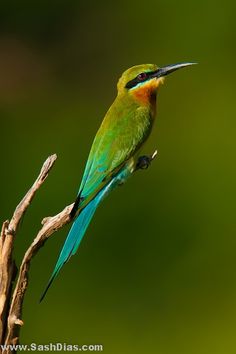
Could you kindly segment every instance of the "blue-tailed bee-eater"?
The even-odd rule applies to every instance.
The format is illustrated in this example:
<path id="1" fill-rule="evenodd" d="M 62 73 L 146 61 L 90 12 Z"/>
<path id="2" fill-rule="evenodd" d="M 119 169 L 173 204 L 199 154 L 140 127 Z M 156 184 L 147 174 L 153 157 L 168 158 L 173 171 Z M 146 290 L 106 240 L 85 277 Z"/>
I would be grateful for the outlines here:
<path id="1" fill-rule="evenodd" d="M 124 72 L 118 82 L 117 87 L 118 93 L 113 103 L 107 112 L 96 135 L 91 148 L 79 190 L 78 195 L 71 213 L 71 217 L 74 221 L 62 249 L 48 284 L 40 300 L 42 300 L 52 282 L 59 272 L 62 267 L 77 250 L 91 220 L 98 206 L 105 196 L 108 194 L 117 186 L 124 183 L 131 174 L 138 168 L 146 168 L 149 164 L 154 156 L 140 156 L 140 151 L 152 130 L 156 114 L 156 103 L 157 93 L 161 83 L 163 83 L 165 76 L 181 68 L 194 64 L 195 63 L 179 63 L 159 68 L 156 64 L 148 64 L 133 66 Z"/>

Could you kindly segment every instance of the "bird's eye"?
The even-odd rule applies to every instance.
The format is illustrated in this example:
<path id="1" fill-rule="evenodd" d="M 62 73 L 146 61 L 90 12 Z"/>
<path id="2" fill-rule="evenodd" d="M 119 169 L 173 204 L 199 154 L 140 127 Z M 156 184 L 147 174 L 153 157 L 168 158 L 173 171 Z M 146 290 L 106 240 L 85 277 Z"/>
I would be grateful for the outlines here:
<path id="1" fill-rule="evenodd" d="M 144 73 L 140 73 L 137 77 L 137 78 L 139 81 L 143 81 L 147 78 L 147 74 L 143 72 Z"/>

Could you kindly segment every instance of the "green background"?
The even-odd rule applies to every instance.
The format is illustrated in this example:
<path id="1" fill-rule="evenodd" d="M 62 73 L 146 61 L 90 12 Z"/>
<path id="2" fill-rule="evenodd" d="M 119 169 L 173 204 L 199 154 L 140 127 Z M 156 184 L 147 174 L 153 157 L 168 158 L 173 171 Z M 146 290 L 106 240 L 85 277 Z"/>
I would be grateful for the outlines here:
<path id="1" fill-rule="evenodd" d="M 76 256 L 66 265 L 42 304 L 37 303 L 48 279 L 68 230 L 69 225 L 53 236 L 34 259 L 30 273 L 30 283 L 25 300 L 21 343 L 65 342 L 75 344 L 104 344 L 104 353 L 113 354 L 153 353 L 168 354 L 232 354 L 236 352 L 236 232 L 235 209 L 236 175 L 235 152 L 236 111 L 235 106 L 236 2 L 227 0 L 183 1 L 168 0 L 142 1 L 38 1 L 0 1 L 0 103 L 1 125 L 1 220 L 9 218 L 18 202 L 30 186 L 47 156 L 55 152 L 59 155 L 56 165 L 28 211 L 16 240 L 15 255 L 18 263 L 39 229 L 43 217 L 55 214 L 74 200 L 92 140 L 107 109 L 116 95 L 116 83 L 121 73 L 131 65 L 152 62 L 162 65 L 183 61 L 198 61 L 198 66 L 182 70 L 168 77 L 159 95 L 157 124 L 146 148 L 147 154 L 158 148 L 158 157 L 148 171 L 138 173 L 123 187 L 114 192 L 99 209 Z"/>

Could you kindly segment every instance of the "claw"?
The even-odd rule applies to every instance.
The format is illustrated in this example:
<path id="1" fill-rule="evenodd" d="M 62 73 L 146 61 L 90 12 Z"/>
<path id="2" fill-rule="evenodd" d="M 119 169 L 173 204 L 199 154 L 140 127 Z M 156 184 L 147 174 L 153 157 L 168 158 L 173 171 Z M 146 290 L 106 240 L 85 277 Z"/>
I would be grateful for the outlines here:
<path id="1" fill-rule="evenodd" d="M 155 158 L 157 155 L 157 150 L 155 150 L 153 154 L 150 156 L 140 156 L 137 162 L 136 166 L 136 170 L 141 169 L 147 169 L 151 163 Z"/>

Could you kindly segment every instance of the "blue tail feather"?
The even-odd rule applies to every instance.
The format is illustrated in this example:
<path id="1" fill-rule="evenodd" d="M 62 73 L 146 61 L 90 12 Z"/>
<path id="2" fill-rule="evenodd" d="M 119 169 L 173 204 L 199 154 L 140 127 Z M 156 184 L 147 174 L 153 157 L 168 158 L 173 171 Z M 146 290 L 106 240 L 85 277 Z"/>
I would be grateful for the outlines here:
<path id="1" fill-rule="evenodd" d="M 57 275 L 63 266 L 69 259 L 73 255 L 75 254 L 85 233 L 92 218 L 97 208 L 100 203 L 109 192 L 118 184 L 126 179 L 130 175 L 130 171 L 127 169 L 122 169 L 89 203 L 80 213 L 71 228 L 62 249 L 53 272 L 50 278 L 46 288 L 41 297 L 40 302 L 42 301 L 46 294 L 50 286 Z"/>
<path id="2" fill-rule="evenodd" d="M 98 206 L 102 200 L 108 192 L 110 188 L 113 183 L 110 183 L 98 193 L 95 198 L 90 201 L 88 205 L 82 210 L 73 224 L 70 230 L 62 249 L 57 261 L 56 265 L 47 285 L 40 299 L 40 303 L 45 296 L 50 286 L 65 263 L 69 260 L 71 256 L 75 254 L 85 233 L 94 214 Z"/>
<path id="3" fill-rule="evenodd" d="M 40 298 L 40 302 L 42 301 L 46 294 L 50 286 L 64 264 L 68 261 L 71 256 L 75 254 L 85 233 L 90 222 L 99 204 L 102 199 L 104 193 L 100 192 L 81 212 L 73 224 L 70 230 L 63 247 L 60 254 L 53 272 L 45 290 Z"/>

